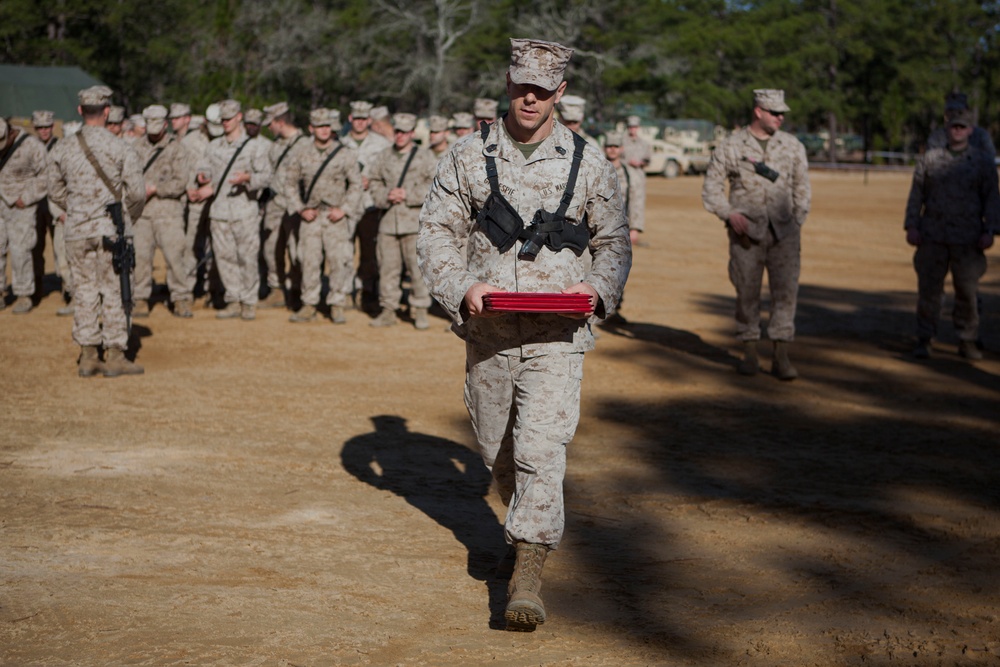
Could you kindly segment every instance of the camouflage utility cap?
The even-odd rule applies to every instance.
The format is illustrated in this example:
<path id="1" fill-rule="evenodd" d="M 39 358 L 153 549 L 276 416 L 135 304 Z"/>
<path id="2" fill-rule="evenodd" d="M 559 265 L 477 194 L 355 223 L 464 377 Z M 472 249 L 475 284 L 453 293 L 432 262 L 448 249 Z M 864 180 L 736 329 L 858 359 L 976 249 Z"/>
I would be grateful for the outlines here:
<path id="1" fill-rule="evenodd" d="M 191 115 L 191 109 L 189 105 L 184 103 L 173 103 L 170 105 L 168 117 L 171 119 Z"/>
<path id="2" fill-rule="evenodd" d="M 309 122 L 312 127 L 327 127 L 337 125 L 339 126 L 339 111 L 326 108 L 317 108 L 310 111 Z"/>
<path id="3" fill-rule="evenodd" d="M 146 121 L 142 114 L 134 114 L 129 116 L 128 120 L 131 122 L 134 127 L 139 127 L 146 128 Z"/>
<path id="4" fill-rule="evenodd" d="M 201 115 L 192 115 L 191 120 L 189 126 L 189 130 L 197 130 L 206 123 L 205 117 Z"/>
<path id="5" fill-rule="evenodd" d="M 244 114 L 244 122 L 248 124 L 261 125 L 263 117 L 263 113 L 260 109 L 250 108 Z"/>
<path id="6" fill-rule="evenodd" d="M 217 124 L 221 121 L 220 108 L 220 103 L 211 103 L 206 109 L 205 116 L 208 123 L 213 124 Z"/>
<path id="7" fill-rule="evenodd" d="M 476 118 L 487 119 L 495 119 L 497 115 L 498 103 L 496 100 L 485 98 L 477 98 L 474 103 L 474 107 L 473 111 Z"/>
<path id="8" fill-rule="evenodd" d="M 79 91 L 78 96 L 80 106 L 105 106 L 110 104 L 110 99 L 113 93 L 109 87 L 100 85 L 87 88 Z"/>
<path id="9" fill-rule="evenodd" d="M 622 147 L 625 138 L 623 132 L 612 131 L 607 133 L 604 144 L 606 146 L 615 146 Z"/>
<path id="10" fill-rule="evenodd" d="M 37 110 L 32 112 L 32 125 L 37 128 L 50 127 L 54 124 L 54 112 L 47 110 Z"/>
<path id="11" fill-rule="evenodd" d="M 384 119 L 389 117 L 389 112 L 387 107 L 383 106 L 379 106 L 371 109 L 369 115 L 371 119 L 376 120 Z"/>
<path id="12" fill-rule="evenodd" d="M 470 129 L 474 128 L 474 117 L 472 114 L 465 112 L 458 112 L 452 115 L 452 124 L 455 129 Z"/>
<path id="13" fill-rule="evenodd" d="M 767 111 L 779 112 L 784 113 L 790 111 L 790 109 L 785 102 L 784 95 L 784 91 L 780 89 L 754 89 L 754 106 Z"/>
<path id="14" fill-rule="evenodd" d="M 366 101 L 352 101 L 350 105 L 351 113 L 352 118 L 369 118 L 373 105 Z"/>
<path id="15" fill-rule="evenodd" d="M 289 106 L 287 102 L 278 102 L 278 103 L 264 107 L 264 113 L 263 124 L 268 125 L 274 121 L 279 116 L 286 114 L 289 110 Z"/>
<path id="16" fill-rule="evenodd" d="M 639 127 L 641 124 L 641 118 L 637 115 L 631 115 L 627 117 L 627 121 L 626 123 L 628 127 Z"/>
<path id="17" fill-rule="evenodd" d="M 142 116 L 145 120 L 148 132 L 154 135 L 158 134 L 165 129 L 168 111 L 163 105 L 152 105 L 145 108 L 142 113 Z"/>
<path id="18" fill-rule="evenodd" d="M 432 115 L 428 120 L 429 132 L 444 132 L 448 130 L 448 119 L 442 116 L 436 115 Z"/>
<path id="19" fill-rule="evenodd" d="M 530 39 L 511 39 L 511 60 L 509 70 L 510 79 L 516 84 L 534 85 L 550 91 L 556 90 L 562 81 L 573 50 L 557 43 Z"/>
<path id="20" fill-rule="evenodd" d="M 564 121 L 571 122 L 582 122 L 584 118 L 586 101 L 582 97 L 571 95 L 564 95 L 560 101 L 560 116 Z"/>
<path id="21" fill-rule="evenodd" d="M 409 113 L 397 113 L 393 115 L 392 122 L 394 130 L 405 132 L 410 132 L 414 131 L 416 124 L 416 115 Z"/>
<path id="22" fill-rule="evenodd" d="M 975 126 L 975 121 L 973 112 L 968 109 L 962 109 L 954 112 L 948 122 L 948 127 L 956 126 L 973 127 Z"/>
<path id="23" fill-rule="evenodd" d="M 241 113 L 242 109 L 240 102 L 236 100 L 228 99 L 219 103 L 219 115 L 221 120 L 229 120 Z"/>
<path id="24" fill-rule="evenodd" d="M 120 124 L 125 120 L 125 109 L 121 106 L 111 106 L 110 108 L 107 123 Z"/>

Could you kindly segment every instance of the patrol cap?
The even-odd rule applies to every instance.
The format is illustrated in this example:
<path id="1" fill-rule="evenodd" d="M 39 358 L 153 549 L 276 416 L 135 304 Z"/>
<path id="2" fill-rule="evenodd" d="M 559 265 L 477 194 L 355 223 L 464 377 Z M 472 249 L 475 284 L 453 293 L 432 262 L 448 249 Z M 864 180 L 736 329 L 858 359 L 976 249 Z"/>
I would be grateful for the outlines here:
<path id="1" fill-rule="evenodd" d="M 458 112 L 452 115 L 452 124 L 455 129 L 472 129 L 475 125 L 475 119 L 472 114 L 465 112 Z"/>
<path id="2" fill-rule="evenodd" d="M 754 106 L 767 111 L 782 112 L 782 113 L 790 111 L 790 109 L 785 102 L 784 95 L 784 91 L 780 89 L 754 89 Z"/>
<path id="3" fill-rule="evenodd" d="M 415 115 L 410 113 L 395 113 L 392 118 L 392 123 L 394 130 L 405 132 L 411 132 L 415 130 L 417 117 Z"/>
<path id="4" fill-rule="evenodd" d="M 474 103 L 474 108 L 473 110 L 475 118 L 490 119 L 495 119 L 497 115 L 498 103 L 496 100 L 485 98 L 477 98 Z"/>
<path id="5" fill-rule="evenodd" d="M 166 126 L 166 120 L 168 113 L 167 108 L 161 105 L 152 105 L 147 107 L 142 111 L 142 116 L 146 122 L 147 130 L 150 134 L 156 135 L 163 131 Z"/>
<path id="6" fill-rule="evenodd" d="M 227 99 L 219 103 L 219 112 L 220 120 L 229 120 L 241 113 L 242 109 L 240 102 L 232 99 Z"/>
<path id="7" fill-rule="evenodd" d="M 172 103 L 169 108 L 168 118 L 173 119 L 191 115 L 191 109 L 190 105 L 183 103 Z"/>
<path id="8" fill-rule="evenodd" d="M 8 129 L 8 125 L 6 121 L 0 116 L 0 140 L 5 139 L 7 135 Z"/>
<path id="9" fill-rule="evenodd" d="M 113 93 L 109 87 L 102 85 L 97 85 L 78 91 L 78 98 L 80 106 L 106 106 L 110 104 L 110 99 Z"/>
<path id="10" fill-rule="evenodd" d="M 205 124 L 206 120 L 204 116 L 195 114 L 192 114 L 191 119 L 189 126 L 189 130 L 193 131 L 198 129 Z"/>
<path id="11" fill-rule="evenodd" d="M 553 42 L 529 39 L 511 39 L 511 63 L 508 71 L 511 81 L 517 84 L 535 85 L 550 91 L 556 90 L 563 80 L 565 70 L 574 50 Z"/>
<path id="12" fill-rule="evenodd" d="M 146 121 L 142 114 L 134 114 L 129 116 L 128 120 L 131 122 L 134 127 L 139 127 L 146 128 Z"/>
<path id="13" fill-rule="evenodd" d="M 258 125 L 262 125 L 263 113 L 260 109 L 250 108 L 244 114 L 244 123 Z"/>
<path id="14" fill-rule="evenodd" d="M 448 130 L 448 118 L 438 115 L 432 115 L 428 120 L 429 132 L 444 132 Z"/>
<path id="15" fill-rule="evenodd" d="M 626 123 L 627 127 L 639 127 L 641 124 L 641 118 L 637 115 L 631 115 L 627 117 Z"/>
<path id="16" fill-rule="evenodd" d="M 351 113 L 352 118 L 369 118 L 372 110 L 372 104 L 366 101 L 352 101 L 350 105 Z"/>
<path id="17" fill-rule="evenodd" d="M 107 123 L 120 124 L 124 121 L 125 115 L 125 111 L 124 107 L 115 105 L 110 107 Z"/>
<path id="18" fill-rule="evenodd" d="M 373 120 L 379 120 L 384 119 L 389 117 L 389 112 L 387 107 L 383 106 L 379 106 L 371 109 L 369 113 L 369 117 Z"/>
<path id="19" fill-rule="evenodd" d="M 967 95 L 964 93 L 954 91 L 948 93 L 945 97 L 945 110 L 947 111 L 964 110 L 969 108 Z"/>
<path id="20" fill-rule="evenodd" d="M 205 115 L 206 121 L 210 124 L 217 124 L 221 121 L 220 108 L 220 103 L 211 103 L 206 109 Z"/>
<path id="21" fill-rule="evenodd" d="M 309 124 L 313 127 L 334 127 L 339 130 L 340 128 L 340 110 L 324 108 L 320 107 L 310 111 L 309 120 Z"/>
<path id="22" fill-rule="evenodd" d="M 953 115 L 949 118 L 947 125 L 950 127 L 954 126 L 975 127 L 975 122 L 974 115 L 972 111 L 968 109 L 963 109 L 959 110 L 956 110 Z"/>
<path id="23" fill-rule="evenodd" d="M 37 110 L 32 112 L 32 125 L 37 128 L 46 127 L 51 127 L 54 123 L 54 112 L 47 110 Z"/>
<path id="24" fill-rule="evenodd" d="M 269 125 L 279 116 L 288 113 L 289 109 L 289 106 L 287 102 L 282 101 L 265 107 L 263 108 L 264 116 L 262 122 L 265 125 Z"/>
<path id="25" fill-rule="evenodd" d="M 571 122 L 582 122 L 584 118 L 584 114 L 586 101 L 582 97 L 571 95 L 564 95 L 560 101 L 560 116 L 564 121 Z"/>
<path id="26" fill-rule="evenodd" d="M 604 143 L 605 147 L 610 146 L 622 146 L 625 138 L 623 133 L 618 131 L 611 131 L 606 134 Z"/>

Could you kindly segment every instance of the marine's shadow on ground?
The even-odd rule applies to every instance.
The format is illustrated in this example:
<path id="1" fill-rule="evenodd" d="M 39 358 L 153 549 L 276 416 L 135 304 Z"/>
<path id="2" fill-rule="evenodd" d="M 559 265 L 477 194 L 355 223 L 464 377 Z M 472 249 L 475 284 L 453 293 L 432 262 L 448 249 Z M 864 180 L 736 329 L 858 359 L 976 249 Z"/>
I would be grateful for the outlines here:
<path id="1" fill-rule="evenodd" d="M 614 398 L 601 403 L 596 419 L 618 423 L 627 435 L 620 455 L 650 471 L 652 482 L 637 485 L 635 478 L 609 470 L 599 490 L 573 481 L 572 462 L 566 488 L 574 566 L 589 574 L 596 594 L 606 596 L 602 619 L 571 607 L 560 612 L 583 621 L 608 623 L 672 658 L 742 665 L 749 639 L 734 635 L 730 645 L 708 644 L 691 618 L 707 619 L 717 628 L 759 617 L 764 625 L 773 617 L 775 601 L 741 594 L 742 584 L 730 586 L 710 561 L 693 564 L 668 510 L 652 514 L 630 510 L 629 498 L 637 494 L 654 495 L 661 506 L 720 507 L 738 514 L 790 523 L 870 545 L 873 550 L 903 553 L 908 564 L 895 571 L 850 566 L 825 553 L 805 549 L 798 559 L 774 557 L 786 568 L 787 581 L 807 582 L 847 617 L 860 617 L 874 609 L 896 609 L 912 625 L 949 627 L 950 618 L 935 605 L 933 588 L 918 600 L 899 583 L 908 576 L 931 571 L 952 581 L 957 590 L 989 591 L 995 588 L 995 549 L 970 535 L 928 519 L 936 504 L 916 510 L 900 498 L 941 498 L 981 521 L 1000 508 L 1000 468 L 996 464 L 1000 426 L 1000 377 L 944 349 L 928 362 L 911 360 L 914 295 L 858 292 L 803 286 L 796 361 L 803 378 L 787 384 L 763 374 L 748 379 L 734 373 L 735 355 L 705 343 L 695 334 L 652 324 L 631 323 L 620 333 L 652 344 L 628 360 L 671 376 L 716 369 L 731 379 L 732 387 L 715 397 L 640 402 Z M 995 284 L 984 285 L 983 332 L 988 358 L 1000 352 L 1000 298 Z M 598 497 L 610 494 L 622 497 L 621 511 L 595 516 L 590 509 Z M 705 295 L 701 306 L 726 318 L 732 314 L 732 299 Z M 906 365 L 922 363 L 941 379 L 915 382 Z M 943 348 L 956 342 L 949 323 L 942 327 Z M 848 409 L 824 410 L 826 400 L 842 402 Z"/>
<path id="2" fill-rule="evenodd" d="M 378 489 L 390 491 L 453 533 L 456 539 L 468 551 L 467 568 L 469 576 L 487 583 L 490 594 L 491 625 L 497 625 L 502 617 L 506 584 L 494 581 L 492 576 L 497 562 L 506 547 L 502 527 L 486 499 L 490 489 L 491 475 L 483 464 L 480 456 L 465 446 L 447 439 L 410 431 L 404 418 L 398 416 L 380 415 L 371 418 L 375 431 L 349 439 L 342 449 L 341 458 L 344 469 L 360 480 Z"/>

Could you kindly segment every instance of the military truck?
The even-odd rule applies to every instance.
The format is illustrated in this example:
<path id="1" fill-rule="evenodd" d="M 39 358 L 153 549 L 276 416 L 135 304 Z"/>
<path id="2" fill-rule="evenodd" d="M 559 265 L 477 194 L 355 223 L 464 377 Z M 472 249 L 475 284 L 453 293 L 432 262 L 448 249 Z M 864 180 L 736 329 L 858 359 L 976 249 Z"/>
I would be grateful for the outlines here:
<path id="1" fill-rule="evenodd" d="M 652 148 L 652 159 L 645 169 L 647 174 L 674 178 L 683 174 L 699 174 L 707 171 L 712 151 L 716 142 L 725 135 L 724 129 L 706 120 L 684 119 L 656 121 L 656 133 L 650 141 Z"/>

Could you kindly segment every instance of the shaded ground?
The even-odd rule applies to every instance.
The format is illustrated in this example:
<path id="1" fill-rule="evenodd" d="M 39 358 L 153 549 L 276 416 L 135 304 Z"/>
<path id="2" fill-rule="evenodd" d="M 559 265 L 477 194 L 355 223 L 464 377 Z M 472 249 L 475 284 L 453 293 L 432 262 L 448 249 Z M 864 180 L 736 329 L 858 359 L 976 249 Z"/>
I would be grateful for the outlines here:
<path id="1" fill-rule="evenodd" d="M 503 550 L 497 501 L 474 451 L 462 400 L 463 347 L 441 324 L 424 333 L 405 326 L 376 331 L 356 312 L 346 326 L 288 324 L 285 312 L 263 310 L 255 323 L 216 321 L 207 310 L 181 322 L 160 306 L 137 328 L 146 376 L 113 380 L 76 378 L 69 320 L 56 317 L 54 293 L 27 317 L 0 312 L 0 409 L 0 664 L 387 665 L 1000 665 L 1000 474 L 997 470 L 1000 381 L 1000 277 L 995 266 L 984 282 L 986 360 L 971 366 L 956 355 L 954 332 L 946 325 L 934 359 L 920 364 L 909 359 L 916 284 L 901 227 L 908 176 L 815 173 L 814 206 L 805 232 L 796 383 L 737 376 L 723 227 L 700 209 L 700 179 L 650 180 L 647 243 L 638 249 L 624 310 L 632 325 L 604 333 L 586 363 L 582 425 L 569 453 L 567 538 L 546 569 L 545 596 L 551 620 L 534 633 L 502 632 L 503 585 L 492 580 L 492 565 Z"/>

